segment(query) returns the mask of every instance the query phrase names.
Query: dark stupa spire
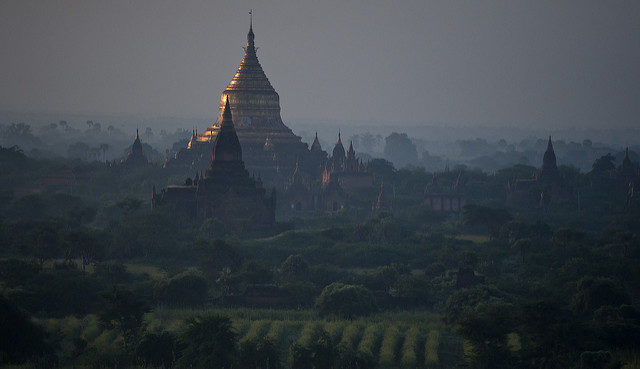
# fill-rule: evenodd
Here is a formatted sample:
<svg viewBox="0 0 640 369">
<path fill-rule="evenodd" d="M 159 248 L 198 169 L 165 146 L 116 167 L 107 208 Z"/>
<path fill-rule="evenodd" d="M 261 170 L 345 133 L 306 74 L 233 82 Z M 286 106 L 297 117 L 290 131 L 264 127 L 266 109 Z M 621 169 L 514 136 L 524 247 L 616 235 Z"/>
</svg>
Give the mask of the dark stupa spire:
<svg viewBox="0 0 640 369">
<path fill-rule="evenodd" d="M 322 150 L 318 137 L 317 132 L 316 132 L 314 140 L 311 146 L 311 151 L 314 152 L 321 152 Z"/>
<path fill-rule="evenodd" d="M 549 137 L 546 149 L 543 158 L 542 169 L 554 170 L 557 169 L 556 158 L 551 138 L 551 136 L 549 136 Z"/>
<path fill-rule="evenodd" d="M 352 141 L 350 141 L 349 149 L 348 149 L 347 153 L 347 157 L 351 159 L 355 158 L 355 150 L 354 150 Z"/>
<path fill-rule="evenodd" d="M 545 152 L 543 156 L 542 167 L 540 171 L 540 178 L 544 180 L 545 179 L 554 179 L 557 175 L 557 168 L 556 157 L 551 139 L 551 135 L 549 137 L 547 145 Z"/>
<path fill-rule="evenodd" d="M 333 150 L 332 157 L 333 160 L 344 160 L 345 158 L 345 151 L 343 145 L 341 141 L 341 133 L 339 132 L 337 141 L 335 146 Z"/>
<path fill-rule="evenodd" d="M 220 130 L 214 142 L 213 156 L 212 161 L 242 161 L 242 152 L 239 140 L 235 130 L 228 95 L 223 113 L 223 119 L 220 126 Z"/>
<path fill-rule="evenodd" d="M 133 156 L 142 156 L 143 154 L 143 150 L 139 135 L 139 131 L 140 130 L 136 129 L 136 135 L 134 141 L 132 145 L 131 154 Z"/>
</svg>

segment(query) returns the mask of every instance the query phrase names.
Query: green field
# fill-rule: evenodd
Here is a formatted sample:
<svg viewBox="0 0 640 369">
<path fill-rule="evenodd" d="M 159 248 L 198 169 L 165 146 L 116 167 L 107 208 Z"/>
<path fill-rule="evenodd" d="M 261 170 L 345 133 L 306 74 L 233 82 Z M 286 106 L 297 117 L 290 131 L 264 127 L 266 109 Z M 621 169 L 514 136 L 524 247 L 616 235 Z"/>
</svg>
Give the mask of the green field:
<svg viewBox="0 0 640 369">
<path fill-rule="evenodd" d="M 183 319 L 201 314 L 223 314 L 231 317 L 240 341 L 265 336 L 274 342 L 281 352 L 281 356 L 287 363 L 290 359 L 290 346 L 294 343 L 304 345 L 311 341 L 322 330 L 327 332 L 335 344 L 342 345 L 370 354 L 377 360 L 380 368 L 453 368 L 462 361 L 464 356 L 462 340 L 445 327 L 439 315 L 426 311 L 385 312 L 350 321 L 344 320 L 329 320 L 319 318 L 313 310 L 280 310 L 239 308 L 235 309 L 178 309 L 158 308 L 146 316 L 149 330 L 166 329 L 177 333 L 181 331 Z"/>
<path fill-rule="evenodd" d="M 209 314 L 221 314 L 231 317 L 239 342 L 256 338 L 266 337 L 272 341 L 280 351 L 281 358 L 286 365 L 291 364 L 291 348 L 292 344 L 306 345 L 324 330 L 335 344 L 346 347 L 371 355 L 378 363 L 378 368 L 454 368 L 462 361 L 464 356 L 462 340 L 445 327 L 439 315 L 426 311 L 385 312 L 354 320 L 340 320 L 322 319 L 312 310 L 283 310 L 236 308 L 171 309 L 160 307 L 145 315 L 146 332 L 155 332 L 166 330 L 179 334 L 184 329 L 186 318 Z M 111 330 L 102 330 L 93 314 L 82 318 L 69 317 L 62 319 L 45 319 L 40 321 L 48 332 L 55 332 L 59 335 L 68 337 L 63 342 L 79 337 L 87 341 L 89 348 L 99 348 L 104 353 L 101 357 L 106 365 L 111 361 L 106 358 L 122 344 L 120 335 Z"/>
</svg>

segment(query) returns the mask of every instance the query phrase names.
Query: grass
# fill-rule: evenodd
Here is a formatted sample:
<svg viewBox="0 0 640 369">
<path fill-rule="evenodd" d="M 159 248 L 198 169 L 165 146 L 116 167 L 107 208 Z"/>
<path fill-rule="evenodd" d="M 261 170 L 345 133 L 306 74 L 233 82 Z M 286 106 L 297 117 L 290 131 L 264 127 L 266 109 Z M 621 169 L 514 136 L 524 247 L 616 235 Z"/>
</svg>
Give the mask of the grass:
<svg viewBox="0 0 640 369">
<path fill-rule="evenodd" d="M 318 337 L 322 327 L 318 322 L 314 321 L 309 321 L 304 325 L 302 330 L 297 340 L 296 339 L 296 344 L 303 346 L 307 346 L 312 343 L 314 339 Z"/>
<path fill-rule="evenodd" d="M 519 351 L 521 348 L 521 344 L 519 335 L 517 333 L 513 332 L 514 333 L 509 333 L 507 336 L 507 346 L 509 347 L 510 351 L 515 352 Z"/>
<path fill-rule="evenodd" d="M 158 280 L 163 279 L 167 277 L 167 273 L 161 269 L 155 266 L 146 264 L 141 264 L 127 263 L 125 265 L 129 273 L 134 274 L 143 275 L 147 275 L 154 280 Z"/>
<path fill-rule="evenodd" d="M 250 327 L 246 333 L 241 339 L 240 342 L 254 340 L 263 337 L 267 332 L 272 321 L 264 320 L 258 320 L 251 323 Z"/>
<path fill-rule="evenodd" d="M 489 241 L 489 237 L 485 235 L 484 235 L 462 234 L 464 235 L 458 235 L 454 237 L 456 239 L 470 241 L 476 243 L 481 243 Z"/>
<path fill-rule="evenodd" d="M 386 312 L 354 320 L 322 319 L 310 310 L 281 310 L 238 308 L 227 309 L 221 308 L 179 309 L 160 307 L 145 315 L 146 331 L 151 332 L 167 330 L 179 335 L 185 329 L 185 319 L 205 314 L 221 314 L 230 317 L 238 339 L 242 341 L 265 336 L 277 347 L 283 360 L 287 362 L 292 344 L 307 345 L 319 336 L 322 330 L 326 331 L 334 343 L 348 346 L 378 359 L 380 368 L 411 368 L 424 367 L 425 357 L 432 358 L 427 363 L 441 363 L 443 357 L 440 351 L 448 349 L 449 355 L 459 360 L 462 356 L 461 340 L 454 336 L 447 342 L 439 339 L 446 330 L 439 315 L 426 311 L 400 312 Z M 61 349 L 71 355 L 71 339 L 80 338 L 87 342 L 88 347 L 99 348 L 106 358 L 122 344 L 120 335 L 112 330 L 105 330 L 98 323 L 94 314 L 82 318 L 70 317 L 62 319 L 44 319 L 39 321 L 48 332 L 60 332 L 62 337 L 70 337 L 61 342 Z"/>
<path fill-rule="evenodd" d="M 352 323 L 345 328 L 343 332 L 342 337 L 340 344 L 348 348 L 355 348 L 360 338 L 360 334 L 362 326 L 357 323 Z"/>
<path fill-rule="evenodd" d="M 327 322 L 324 326 L 325 331 L 328 333 L 333 343 L 338 343 L 346 325 L 346 323 L 344 322 L 334 321 L 332 322 Z"/>
<path fill-rule="evenodd" d="M 439 336 L 440 338 L 439 331 L 435 330 L 431 330 L 428 335 L 425 345 L 425 365 L 428 367 L 433 366 L 438 363 L 438 350 L 440 341 Z"/>
<path fill-rule="evenodd" d="M 404 342 L 402 347 L 401 356 L 401 362 L 403 367 L 412 368 L 416 367 L 418 362 L 418 358 L 417 354 L 420 331 L 417 327 L 411 327 L 405 334 Z"/>
<path fill-rule="evenodd" d="M 390 367 L 394 364 L 395 358 L 396 348 L 401 338 L 400 332 L 397 326 L 393 325 L 393 326 L 388 327 L 384 333 L 384 338 L 383 338 L 379 354 L 379 365 L 386 368 Z"/>
<path fill-rule="evenodd" d="M 362 352 L 369 355 L 374 356 L 377 351 L 377 347 L 380 342 L 382 335 L 382 327 L 378 324 L 370 325 L 365 328 L 363 335 L 358 347 L 358 351 Z"/>
<path fill-rule="evenodd" d="M 614 353 L 613 356 L 614 361 L 619 360 L 623 364 L 621 369 L 640 369 L 640 353 L 636 351 L 637 352 L 629 351 L 620 351 Z"/>
</svg>

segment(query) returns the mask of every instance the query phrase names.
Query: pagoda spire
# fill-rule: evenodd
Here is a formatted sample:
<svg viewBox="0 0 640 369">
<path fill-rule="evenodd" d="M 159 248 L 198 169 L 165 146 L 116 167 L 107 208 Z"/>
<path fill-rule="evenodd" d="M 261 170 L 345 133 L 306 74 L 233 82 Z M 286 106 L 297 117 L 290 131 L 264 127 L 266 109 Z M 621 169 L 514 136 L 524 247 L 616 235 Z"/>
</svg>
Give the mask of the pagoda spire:
<svg viewBox="0 0 640 369">
<path fill-rule="evenodd" d="M 549 152 L 549 151 L 552 152 L 554 151 L 552 142 L 551 138 L 551 134 L 548 139 L 547 148 L 546 146 L 546 151 Z"/>
<path fill-rule="evenodd" d="M 223 119 L 221 124 L 221 128 L 226 125 L 227 126 L 231 125 L 229 126 L 233 127 L 233 122 L 232 117 L 229 100 L 229 95 L 226 96 L 226 100 L 225 107 L 223 113 Z"/>
<path fill-rule="evenodd" d="M 311 151 L 315 152 L 319 152 L 322 151 L 321 146 L 319 142 L 317 133 L 316 131 L 314 140 L 311 146 Z"/>
<path fill-rule="evenodd" d="M 249 31 L 247 35 L 247 43 L 245 60 L 247 56 L 251 57 L 255 57 L 256 53 L 255 45 L 254 43 L 255 35 L 253 31 L 252 24 L 252 8 L 249 12 L 250 18 L 250 27 Z"/>
<path fill-rule="evenodd" d="M 543 179 L 555 178 L 557 175 L 557 168 L 556 157 L 550 135 L 549 137 L 547 145 L 545 152 L 543 156 L 542 165 L 540 172 L 540 178 Z"/>
<path fill-rule="evenodd" d="M 242 153 L 241 148 L 234 126 L 229 100 L 229 96 L 227 96 L 225 106 L 223 113 L 223 118 L 218 135 L 216 137 L 214 143 L 213 155 L 209 171 L 210 171 L 215 161 L 232 161 L 242 163 Z"/>
</svg>

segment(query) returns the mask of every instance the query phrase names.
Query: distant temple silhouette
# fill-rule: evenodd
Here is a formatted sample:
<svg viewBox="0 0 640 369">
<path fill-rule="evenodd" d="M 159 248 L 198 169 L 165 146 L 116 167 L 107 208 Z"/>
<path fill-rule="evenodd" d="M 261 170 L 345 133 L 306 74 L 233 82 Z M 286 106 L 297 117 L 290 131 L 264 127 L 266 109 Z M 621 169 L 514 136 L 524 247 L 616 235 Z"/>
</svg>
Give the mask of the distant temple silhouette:
<svg viewBox="0 0 640 369">
<path fill-rule="evenodd" d="M 127 168 L 134 168 L 148 165 L 149 162 L 143 151 L 143 147 L 140 139 L 138 130 L 136 130 L 136 135 L 130 151 L 126 157 L 121 160 L 121 166 Z"/>
</svg>

